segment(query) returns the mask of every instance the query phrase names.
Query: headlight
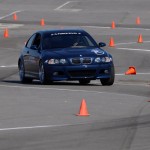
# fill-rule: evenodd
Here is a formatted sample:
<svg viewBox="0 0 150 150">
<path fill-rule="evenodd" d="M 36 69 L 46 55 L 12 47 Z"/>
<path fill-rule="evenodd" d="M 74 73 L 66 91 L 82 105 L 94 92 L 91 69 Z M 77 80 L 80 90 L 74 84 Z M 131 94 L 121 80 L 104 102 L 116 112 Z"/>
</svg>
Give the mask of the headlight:
<svg viewBox="0 0 150 150">
<path fill-rule="evenodd" d="M 60 63 L 62 64 L 66 64 L 66 62 L 67 64 L 66 59 L 60 59 Z"/>
<path fill-rule="evenodd" d="M 51 65 L 52 64 L 57 64 L 55 65 L 60 64 L 66 64 L 67 63 L 66 59 L 51 59 L 47 60 L 44 62 Z"/>
<path fill-rule="evenodd" d="M 110 57 L 105 57 L 105 62 L 111 62 L 112 60 L 112 58 Z"/>
<path fill-rule="evenodd" d="M 102 62 L 105 63 L 113 61 L 112 60 L 112 58 L 110 57 L 101 57 L 103 58 L 98 57 L 96 59 L 95 57 L 95 62 L 98 63 Z"/>
<path fill-rule="evenodd" d="M 102 60 L 102 62 L 111 62 L 112 60 L 112 58 L 108 57 L 103 57 Z"/>
<path fill-rule="evenodd" d="M 100 57 L 97 57 L 95 60 L 96 63 L 100 63 L 101 61 Z"/>
</svg>

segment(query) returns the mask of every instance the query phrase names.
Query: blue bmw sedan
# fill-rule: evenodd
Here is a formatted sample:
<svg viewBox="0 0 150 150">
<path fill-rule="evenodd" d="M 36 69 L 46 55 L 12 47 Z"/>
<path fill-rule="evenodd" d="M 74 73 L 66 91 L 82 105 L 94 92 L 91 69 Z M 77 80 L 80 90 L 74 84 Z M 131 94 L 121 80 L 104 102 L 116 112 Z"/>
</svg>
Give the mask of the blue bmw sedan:
<svg viewBox="0 0 150 150">
<path fill-rule="evenodd" d="M 113 85 L 115 77 L 114 65 L 112 56 L 107 52 L 101 48 L 107 44 L 101 42 L 101 43 L 97 44 L 95 40 L 86 31 L 78 29 L 64 29 L 62 30 L 49 30 L 39 31 L 33 34 L 29 39 L 21 52 L 20 56 L 18 60 L 18 64 L 20 80 L 23 83 L 28 83 L 32 82 L 32 80 L 36 79 L 40 80 L 41 84 L 49 84 L 55 81 L 70 80 L 74 80 L 79 81 L 80 84 L 89 84 L 91 80 L 99 79 L 102 85 Z"/>
</svg>

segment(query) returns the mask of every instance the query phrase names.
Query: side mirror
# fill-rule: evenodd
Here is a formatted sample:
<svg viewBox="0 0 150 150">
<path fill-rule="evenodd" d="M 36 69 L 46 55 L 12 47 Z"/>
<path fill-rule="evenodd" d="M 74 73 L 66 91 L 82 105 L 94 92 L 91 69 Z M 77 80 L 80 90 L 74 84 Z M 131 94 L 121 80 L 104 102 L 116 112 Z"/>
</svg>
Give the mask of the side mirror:
<svg viewBox="0 0 150 150">
<path fill-rule="evenodd" d="M 39 50 L 38 49 L 36 45 L 32 45 L 31 48 L 31 49 L 35 50 Z"/>
<path fill-rule="evenodd" d="M 107 45 L 105 43 L 101 42 L 99 43 L 99 47 L 105 47 Z"/>
</svg>

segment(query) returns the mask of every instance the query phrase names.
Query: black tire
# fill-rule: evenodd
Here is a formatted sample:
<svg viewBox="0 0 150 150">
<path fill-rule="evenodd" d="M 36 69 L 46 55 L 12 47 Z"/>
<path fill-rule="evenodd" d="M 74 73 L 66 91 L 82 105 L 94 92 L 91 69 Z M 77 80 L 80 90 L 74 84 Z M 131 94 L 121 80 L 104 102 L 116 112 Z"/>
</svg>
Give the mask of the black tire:
<svg viewBox="0 0 150 150">
<path fill-rule="evenodd" d="M 86 85 L 90 83 L 90 80 L 88 79 L 83 79 L 79 80 L 79 83 L 82 85 Z"/>
<path fill-rule="evenodd" d="M 46 85 L 52 83 L 52 81 L 51 80 L 47 78 L 45 71 L 44 66 L 42 62 L 40 62 L 39 67 L 39 79 L 41 83 L 42 84 Z"/>
<path fill-rule="evenodd" d="M 109 78 L 100 79 L 102 85 L 105 86 L 109 86 L 113 85 L 115 78 L 115 72 L 114 65 L 111 69 L 111 77 Z"/>
<path fill-rule="evenodd" d="M 25 71 L 24 64 L 21 60 L 19 63 L 19 75 L 21 83 L 32 83 L 32 80 L 34 79 L 30 78 L 25 77 Z"/>
</svg>

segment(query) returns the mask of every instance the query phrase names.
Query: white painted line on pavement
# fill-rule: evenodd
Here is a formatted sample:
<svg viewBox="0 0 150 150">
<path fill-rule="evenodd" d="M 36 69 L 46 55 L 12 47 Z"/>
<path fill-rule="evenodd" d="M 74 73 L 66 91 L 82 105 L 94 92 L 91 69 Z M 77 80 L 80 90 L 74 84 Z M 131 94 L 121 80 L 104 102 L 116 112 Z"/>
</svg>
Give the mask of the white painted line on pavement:
<svg viewBox="0 0 150 150">
<path fill-rule="evenodd" d="M 15 11 L 7 15 L 0 17 L 0 20 L 8 17 L 14 14 L 14 13 L 18 13 L 24 11 L 22 10 L 18 10 L 16 11 Z"/>
<path fill-rule="evenodd" d="M 137 44 L 139 42 L 129 42 L 127 43 L 119 43 L 115 44 L 116 46 L 119 45 L 128 45 L 133 44 Z M 143 41 L 143 43 L 150 43 L 150 41 Z"/>
<path fill-rule="evenodd" d="M 66 5 L 70 3 L 72 1 L 69 1 L 65 3 L 55 9 L 55 10 L 59 10 L 65 6 Z"/>
<path fill-rule="evenodd" d="M 68 12 L 78 12 L 82 10 L 80 9 L 59 9 L 59 11 Z"/>
<path fill-rule="evenodd" d="M 125 45 L 136 44 L 138 42 L 130 42 L 126 43 L 118 43 L 114 44 L 117 46 L 118 45 Z"/>
<path fill-rule="evenodd" d="M 82 27 L 93 28 L 97 28 L 96 29 L 98 28 L 103 29 L 110 29 L 111 27 L 98 26 L 79 26 Z"/>
<path fill-rule="evenodd" d="M 136 75 L 150 75 L 150 73 L 136 73 Z M 117 76 L 128 76 L 123 73 L 121 73 L 119 74 L 114 74 Z"/>
<path fill-rule="evenodd" d="M 130 51 L 137 51 L 146 52 L 150 52 L 150 50 L 146 49 L 139 49 L 127 48 L 115 48 L 117 49 Z"/>
<path fill-rule="evenodd" d="M 138 74 L 141 75 L 150 75 L 150 73 L 137 73 L 138 76 Z"/>
<path fill-rule="evenodd" d="M 65 88 L 67 89 L 63 88 L 65 89 L 59 88 L 54 88 L 44 87 L 30 86 L 23 86 L 25 85 L 21 86 L 17 85 L 16 86 L 12 85 L 8 85 L 0 84 L 0 87 L 11 88 L 27 89 L 42 90 L 50 90 L 61 91 L 74 92 L 78 92 L 91 93 L 104 94 L 108 94 L 113 95 L 111 94 L 120 95 L 126 95 L 135 97 L 135 96 L 135 95 L 130 94 L 118 93 L 108 92 L 102 91 L 104 92 L 97 91 L 83 90 L 69 89 Z M 141 97 L 141 96 L 136 96 L 137 97 Z M 143 97 L 144 97 L 143 95 L 142 98 Z"/>
<path fill-rule="evenodd" d="M 129 28 L 121 27 L 117 27 L 116 30 L 118 29 L 131 30 L 141 30 L 150 31 L 150 29 L 146 28 Z M 111 29 L 111 27 L 107 26 L 90 26 L 86 25 L 88 26 L 79 26 L 82 27 L 93 28 L 98 29 L 102 29 L 100 28 L 104 29 L 102 28 Z"/>
<path fill-rule="evenodd" d="M 11 28 L 18 28 L 25 25 L 21 24 L 0 24 L 0 29 Z"/>
<path fill-rule="evenodd" d="M 126 74 L 121 73 L 119 74 L 114 74 L 117 76 L 124 76 Z"/>
<path fill-rule="evenodd" d="M 126 87 L 126 85 L 130 86 L 128 85 L 133 86 L 139 86 L 150 87 L 150 84 L 143 83 L 139 84 L 141 83 L 130 83 L 132 82 L 128 83 L 125 83 L 121 82 L 123 83 L 119 82 L 121 83 L 118 82 L 113 84 L 118 85 L 125 85 Z"/>
<path fill-rule="evenodd" d="M 0 128 L 0 131 L 6 131 L 19 130 L 33 129 L 46 128 L 59 127 L 72 126 L 77 125 L 81 125 L 84 123 L 80 123 L 78 124 L 69 124 L 55 125 L 47 125 L 39 126 L 35 126 L 21 127 L 7 128 Z"/>
<path fill-rule="evenodd" d="M 64 9 L 62 8 L 70 3 L 77 2 L 75 1 L 67 1 L 67 2 L 63 4 L 55 9 L 54 10 L 58 11 L 71 12 L 77 12 L 83 10 L 81 9 Z"/>
<path fill-rule="evenodd" d="M 146 28 L 129 28 L 121 27 L 117 27 L 115 28 L 121 29 L 132 30 L 130 29 L 135 30 L 141 30 L 150 31 L 150 29 Z"/>
<path fill-rule="evenodd" d="M 0 68 L 6 68 L 17 67 L 19 65 L 1 65 Z"/>
<path fill-rule="evenodd" d="M 0 84 L 0 87 L 15 88 L 30 89 L 45 90 L 52 90 L 63 91 L 78 92 L 83 92 L 90 93 L 88 92 L 95 93 L 107 93 L 105 92 L 94 91 L 82 90 L 68 89 L 55 88 L 43 87 L 39 87 L 35 86 L 37 87 L 33 86 L 19 86 L 15 85 L 17 86 L 9 85 L 4 85 Z M 112 94 L 114 93 L 109 93 Z"/>
</svg>

